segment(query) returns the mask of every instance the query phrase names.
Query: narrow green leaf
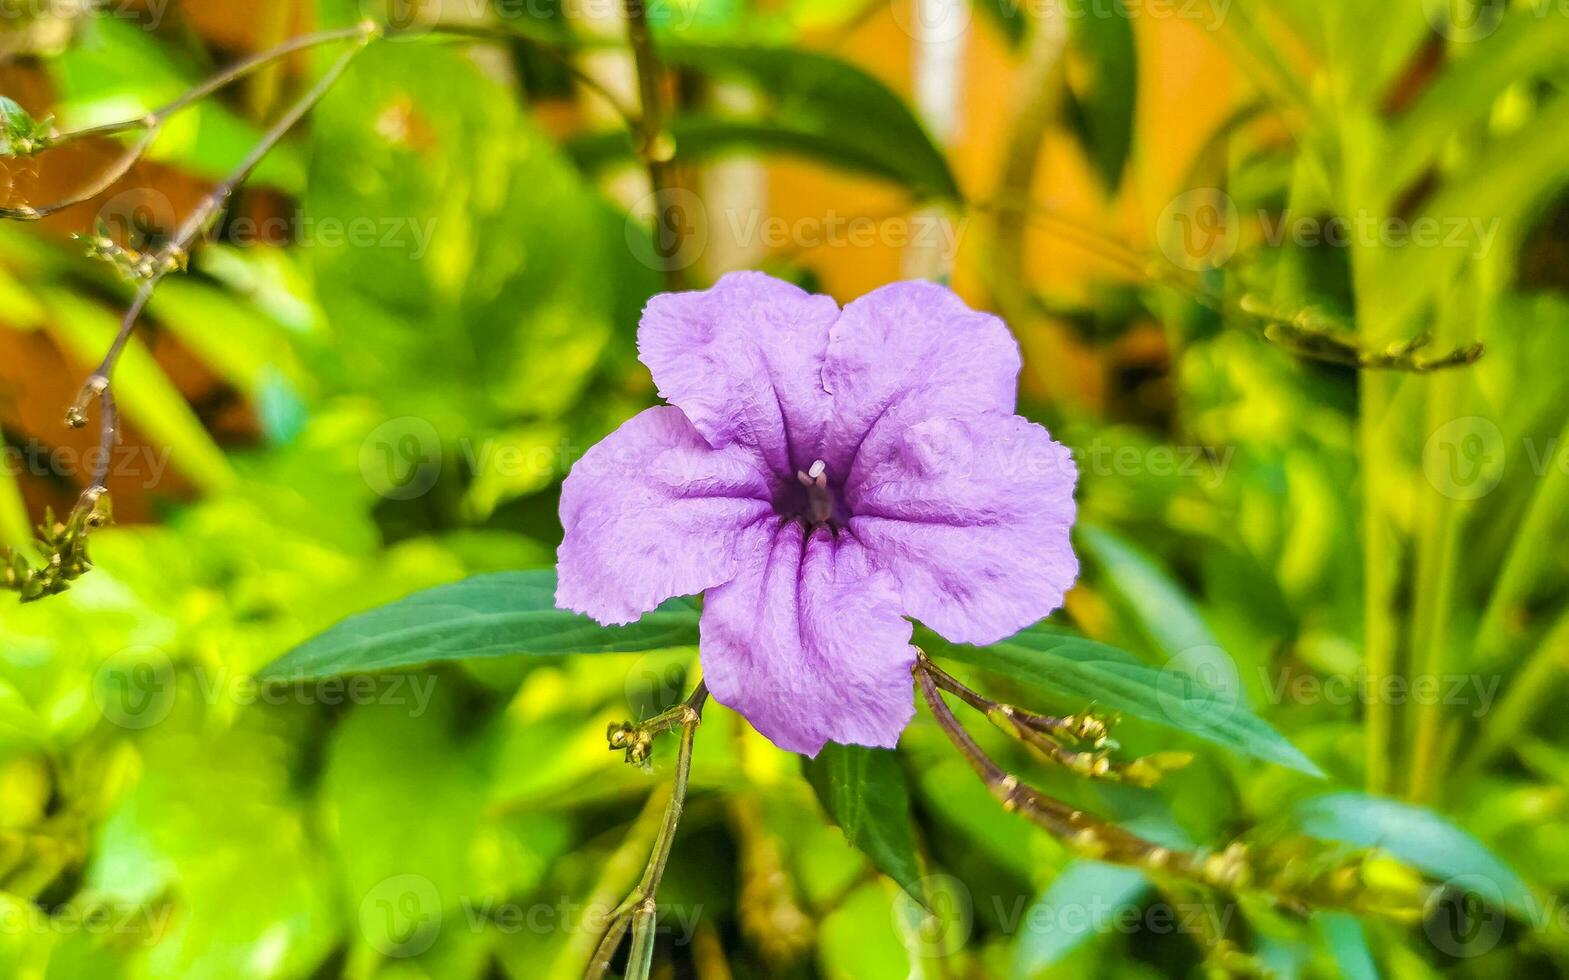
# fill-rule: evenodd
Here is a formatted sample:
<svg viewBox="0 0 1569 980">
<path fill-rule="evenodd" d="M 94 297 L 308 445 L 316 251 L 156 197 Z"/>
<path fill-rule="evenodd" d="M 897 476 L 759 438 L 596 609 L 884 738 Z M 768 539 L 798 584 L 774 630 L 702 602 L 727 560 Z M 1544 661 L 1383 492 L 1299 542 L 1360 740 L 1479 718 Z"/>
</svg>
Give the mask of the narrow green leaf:
<svg viewBox="0 0 1569 980">
<path fill-rule="evenodd" d="M 1339 792 L 1311 798 L 1299 803 L 1293 812 L 1298 827 L 1309 836 L 1383 850 L 1412 866 L 1453 883 L 1457 887 L 1501 903 L 1520 916 L 1528 914 L 1533 900 L 1524 882 L 1477 839 L 1438 814 L 1426 808 L 1357 792 Z"/>
<path fill-rule="evenodd" d="M 580 653 L 634 652 L 697 645 L 698 606 L 694 599 L 673 599 L 629 626 L 604 628 L 585 617 L 555 607 L 556 578 L 552 570 L 537 570 L 483 575 L 416 593 L 395 603 L 351 617 L 271 663 L 258 674 L 264 680 L 295 681 L 424 665 L 453 660 L 519 655 L 549 657 Z"/>
<path fill-rule="evenodd" d="M 1114 191 L 1120 183 L 1133 143 L 1137 87 L 1137 60 L 1131 19 L 1122 0 L 1112 0 L 1108 13 L 1076 17 L 1070 20 L 1069 41 L 1077 70 L 1070 72 L 1069 81 L 1072 97 L 1073 121 L 1086 151 L 1106 190 Z"/>
<path fill-rule="evenodd" d="M 1378 980 L 1379 974 L 1361 922 L 1351 914 L 1335 912 L 1318 915 L 1318 925 L 1341 976 L 1349 980 Z"/>
<path fill-rule="evenodd" d="M 998 644 L 983 648 L 948 643 L 924 628 L 918 628 L 916 642 L 931 654 L 969 663 L 1030 686 L 1038 687 L 1073 701 L 1089 704 L 1176 729 L 1247 755 L 1274 762 L 1308 774 L 1323 775 L 1315 764 L 1269 725 L 1248 711 L 1235 685 L 1211 686 L 1205 682 L 1212 673 L 1225 677 L 1224 666 L 1203 661 L 1176 661 L 1162 669 L 1143 663 L 1125 651 L 1040 624 Z"/>
<path fill-rule="evenodd" d="M 1391 128 L 1386 144 L 1386 166 L 1370 176 L 1378 188 L 1370 199 L 1392 208 L 1399 194 L 1436 161 L 1445 145 L 1467 126 L 1486 115 L 1506 88 L 1561 65 L 1569 54 L 1569 17 L 1542 17 L 1528 10 L 1515 10 L 1505 16 L 1486 44 L 1456 45 L 1442 72 Z"/>
<path fill-rule="evenodd" d="M 755 111 L 720 117 L 700 112 L 678 117 L 668 123 L 681 159 L 701 159 L 728 152 L 749 150 L 792 153 L 898 182 L 917 197 L 958 199 L 961 191 L 945 157 L 905 102 L 880 81 L 850 63 L 822 53 L 773 47 L 671 43 L 662 45 L 662 55 L 671 65 L 716 79 L 738 81 L 755 91 L 759 101 Z M 589 136 L 575 145 L 572 154 L 590 171 L 631 155 L 632 148 L 624 133 Z"/>
<path fill-rule="evenodd" d="M 911 822 L 909 792 L 905 776 L 894 751 L 830 743 L 813 759 L 803 759 L 803 768 L 822 805 L 852 845 L 864 852 L 878 870 L 890 877 L 922 905 L 926 905 Z"/>
<path fill-rule="evenodd" d="M 1130 612 L 1142 631 L 1167 659 L 1173 658 L 1195 648 L 1218 646 L 1218 641 L 1191 601 L 1166 572 L 1145 554 L 1120 537 L 1103 528 L 1081 523 L 1076 529 L 1076 537 L 1083 552 L 1102 572 L 1107 585 Z"/>
</svg>

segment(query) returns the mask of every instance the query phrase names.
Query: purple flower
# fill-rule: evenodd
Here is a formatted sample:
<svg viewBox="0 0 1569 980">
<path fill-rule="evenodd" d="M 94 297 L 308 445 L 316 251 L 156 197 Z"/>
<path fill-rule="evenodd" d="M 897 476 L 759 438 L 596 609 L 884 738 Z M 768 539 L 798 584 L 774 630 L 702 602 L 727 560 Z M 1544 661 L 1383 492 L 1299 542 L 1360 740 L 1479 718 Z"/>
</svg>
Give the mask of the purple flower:
<svg viewBox="0 0 1569 980">
<path fill-rule="evenodd" d="M 955 642 L 986 644 L 1008 637 L 1059 607 L 1079 568 L 1069 542 L 1076 472 L 1070 455 L 1045 429 L 1014 414 L 1021 352 L 1002 320 L 970 309 L 947 288 L 921 280 L 887 285 L 843 307 L 759 272 L 727 274 L 711 290 L 657 295 L 643 312 L 639 350 L 669 406 L 653 407 L 629 420 L 580 459 L 562 487 L 558 604 L 609 625 L 632 622 L 671 596 L 706 593 L 699 631 L 702 667 L 713 696 L 782 748 L 814 756 L 826 742 L 892 747 L 913 715 L 911 616 Z"/>
</svg>

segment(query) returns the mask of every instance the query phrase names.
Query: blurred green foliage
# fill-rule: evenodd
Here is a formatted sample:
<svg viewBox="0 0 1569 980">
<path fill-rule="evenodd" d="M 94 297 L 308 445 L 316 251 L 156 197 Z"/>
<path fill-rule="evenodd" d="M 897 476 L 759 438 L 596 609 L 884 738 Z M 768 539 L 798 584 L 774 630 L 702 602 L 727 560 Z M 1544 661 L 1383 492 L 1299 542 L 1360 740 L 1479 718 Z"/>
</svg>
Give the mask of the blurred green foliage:
<svg viewBox="0 0 1569 980">
<path fill-rule="evenodd" d="M 1221 189 L 1241 217 L 1223 260 L 1184 267 L 1180 223 L 1162 223 L 1157 275 L 1081 300 L 1035 288 L 1019 333 L 1078 325 L 1097 357 L 1153 323 L 1170 355 L 1148 377 L 1131 368 L 1101 406 L 1033 399 L 1022 408 L 1078 451 L 1085 577 L 1071 635 L 1036 630 L 975 663 L 974 683 L 1037 710 L 1120 709 L 1116 738 L 1130 757 L 1180 744 L 1198 758 L 1151 790 L 1041 767 L 996 730 L 971 725 L 985 749 L 1053 794 L 1176 848 L 1307 835 L 1345 853 L 1377 847 L 1484 903 L 1439 902 L 1420 923 L 1281 910 L 1158 889 L 1137 872 L 1089 861 L 998 806 L 923 712 L 898 750 L 860 772 L 833 752 L 806 771 L 714 704 L 697 741 L 691 801 L 662 891 L 657 976 L 1183 976 L 1204 969 L 1206 927 L 1151 913 L 1211 919 L 1279 976 L 1555 975 L 1569 970 L 1561 901 L 1569 889 L 1569 728 L 1556 706 L 1569 640 L 1563 536 L 1569 499 L 1569 281 L 1565 277 L 1569 17 L 1552 3 L 1483 4 L 1471 19 L 1426 0 L 1233 0 L 1213 32 L 1258 99 L 1221 128 L 1177 187 Z M 94 571 L 44 603 L 0 603 L 0 975 L 26 978 L 575 977 L 598 940 L 584 910 L 623 895 L 649 851 L 649 790 L 668 781 L 668 740 L 650 778 L 605 749 L 606 725 L 675 704 L 694 680 L 695 650 L 453 661 L 411 673 L 259 685 L 255 673 L 347 617 L 477 574 L 550 566 L 559 480 L 584 449 L 655 397 L 633 349 L 637 311 L 662 282 L 615 192 L 632 144 L 613 121 L 561 139 L 548 110 L 574 91 L 558 60 L 520 39 L 501 68 L 445 38 L 404 38 L 373 45 L 251 183 L 285 197 L 298 247 L 259 246 L 231 224 L 160 288 L 115 380 L 123 413 L 193 489 L 162 500 L 159 521 L 94 533 Z M 653 17 L 683 98 L 670 126 L 690 160 L 786 155 L 890 183 L 917 202 L 987 213 L 900 97 L 840 55 L 803 47 L 799 33 L 849 31 L 860 13 L 816 0 L 767 5 L 689 0 Z M 61 125 L 89 126 L 151 109 L 210 72 L 213 57 L 175 14 L 156 27 L 112 13 L 75 21 L 76 39 L 44 59 Z M 90 365 L 103 356 L 130 289 L 52 238 L 0 226 L 0 319 Z M 1135 141 L 1138 21 L 1132 2 L 1074 24 L 1064 117 L 1105 189 L 1125 186 L 1148 150 Z M 215 179 L 241 160 L 263 130 L 234 100 L 216 99 L 171 123 L 150 156 L 175 172 Z M 152 355 L 166 333 L 255 412 L 256 438 L 221 446 Z M 1483 344 L 1477 364 L 1430 374 L 1366 371 L 1297 355 L 1304 345 L 1376 352 L 1426 334 L 1435 353 Z M 1163 724 L 1158 678 L 1190 671 L 1237 704 L 1226 726 Z M 1250 215 L 1344 223 L 1350 245 L 1269 236 Z M 983 3 L 972 28 L 1026 44 L 1034 5 Z M 31 548 L 16 473 L 0 468 L 0 544 Z M 530 32 L 598 50 L 558 4 L 525 5 Z M 1462 247 L 1390 239 L 1390 218 L 1460 231 Z M 361 3 L 319 0 L 320 26 L 354 23 Z M 1144 680 L 1127 702 L 1100 672 Z M 782 271 L 809 283 L 821 271 L 784 256 Z M 6 105 L 7 146 L 30 135 Z M 928 909 L 901 891 L 921 872 Z"/>
</svg>

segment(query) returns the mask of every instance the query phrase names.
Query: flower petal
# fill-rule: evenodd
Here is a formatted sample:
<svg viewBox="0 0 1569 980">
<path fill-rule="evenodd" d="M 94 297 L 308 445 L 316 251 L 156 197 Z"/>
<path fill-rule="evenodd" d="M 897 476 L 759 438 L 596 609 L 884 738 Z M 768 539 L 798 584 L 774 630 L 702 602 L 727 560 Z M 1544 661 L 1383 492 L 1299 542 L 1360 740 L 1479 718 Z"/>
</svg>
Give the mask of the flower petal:
<svg viewBox="0 0 1569 980">
<path fill-rule="evenodd" d="M 888 450 L 877 458 L 863 458 L 856 481 L 845 489 L 852 514 L 848 530 L 867 547 L 876 565 L 890 571 L 899 581 L 903 610 L 953 642 L 987 644 L 1008 637 L 1056 610 L 1079 573 L 1069 536 L 1075 513 L 1074 490 L 1077 473 L 1069 450 L 1052 440 L 1044 428 L 1014 415 L 989 414 L 922 421 L 878 442 Z"/>
<path fill-rule="evenodd" d="M 811 464 L 829 414 L 829 400 L 822 386 L 822 368 L 830 328 L 840 312 L 833 298 L 809 294 L 790 284 L 755 271 L 726 274 L 709 290 L 661 294 L 651 299 L 644 311 L 638 337 L 640 358 L 651 370 L 661 396 L 684 411 L 698 431 L 717 449 L 738 443 L 756 451 L 773 473 L 787 477 Z"/>
<path fill-rule="evenodd" d="M 606 626 L 631 622 L 672 596 L 694 594 L 729 580 L 737 571 L 737 550 L 747 528 L 773 516 L 767 480 L 751 455 L 739 449 L 717 450 L 710 447 L 679 409 L 661 405 L 638 414 L 590 450 L 573 467 L 563 486 L 560 513 L 566 534 L 558 552 L 558 606 L 589 615 Z"/>
<path fill-rule="evenodd" d="M 706 681 L 717 701 L 743 714 L 754 727 L 781 748 L 813 756 L 829 741 L 891 748 L 913 715 L 911 624 L 899 615 L 897 590 L 890 577 L 875 572 L 860 544 L 819 527 L 807 539 L 799 523 L 761 525 L 748 533 L 751 543 L 736 579 L 707 593 L 701 621 L 701 657 Z"/>
<path fill-rule="evenodd" d="M 860 448 L 881 418 L 897 412 L 906 416 L 906 423 L 925 418 L 1014 411 L 1021 360 L 1019 345 L 1000 318 L 972 310 L 950 290 L 935 283 L 918 280 L 888 284 L 848 304 L 831 331 L 823 374 L 824 385 L 832 397 L 833 418 L 829 425 L 825 458 L 830 473 L 848 474 Z"/>
</svg>

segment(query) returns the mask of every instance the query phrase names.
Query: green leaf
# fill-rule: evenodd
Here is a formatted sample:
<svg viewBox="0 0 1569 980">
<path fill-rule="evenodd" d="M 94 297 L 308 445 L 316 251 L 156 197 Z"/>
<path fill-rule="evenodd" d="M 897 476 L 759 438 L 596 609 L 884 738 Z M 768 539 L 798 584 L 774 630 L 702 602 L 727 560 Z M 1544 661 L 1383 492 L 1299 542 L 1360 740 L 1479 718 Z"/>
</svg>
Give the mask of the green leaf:
<svg viewBox="0 0 1569 980">
<path fill-rule="evenodd" d="M 34 120 L 24 108 L 10 98 L 0 97 L 0 157 L 30 156 L 39 152 L 49 145 L 52 126 L 52 117 L 46 117 L 43 121 Z"/>
<path fill-rule="evenodd" d="M 890 877 L 922 905 L 927 904 L 919 868 L 911 822 L 909 794 L 905 776 L 894 751 L 829 743 L 815 758 L 803 759 L 803 768 L 822 805 L 852 845 L 863 851 L 879 870 Z"/>
<path fill-rule="evenodd" d="M 1443 71 L 1391 128 L 1386 141 L 1385 166 L 1370 175 L 1377 189 L 1370 197 L 1382 206 L 1394 207 L 1399 193 L 1420 177 L 1463 128 L 1484 117 L 1507 87 L 1563 64 L 1569 53 L 1569 17 L 1543 18 L 1528 10 L 1516 10 L 1505 16 L 1486 44 L 1457 45 Z"/>
<path fill-rule="evenodd" d="M 555 572 L 540 570 L 484 575 L 422 591 L 394 603 L 349 618 L 265 667 L 258 675 L 263 680 L 300 681 L 347 674 L 371 672 L 464 659 L 518 655 L 549 657 L 580 653 L 634 652 L 697 645 L 698 606 L 694 599 L 673 599 L 629 626 L 607 628 L 555 606 Z"/>
<path fill-rule="evenodd" d="M 1202 661 L 1194 663 L 1174 662 L 1161 670 L 1144 663 L 1123 650 L 1086 639 L 1041 624 L 1000 643 L 984 648 L 951 644 L 922 627 L 918 629 L 916 642 L 932 655 L 949 657 L 1084 704 L 1097 706 L 1182 731 L 1221 746 L 1313 775 L 1323 775 L 1314 763 L 1264 721 L 1247 711 L 1236 686 L 1213 687 L 1204 682 L 1210 674 L 1225 676 L 1224 666 Z"/>
<path fill-rule="evenodd" d="M 1120 183 L 1133 143 L 1137 87 L 1137 61 L 1131 20 L 1121 0 L 1113 0 L 1109 12 L 1071 18 L 1069 42 L 1076 61 L 1069 77 L 1075 128 L 1106 190 L 1114 191 Z"/>
<path fill-rule="evenodd" d="M 1357 792 L 1339 792 L 1308 799 L 1298 804 L 1293 813 L 1298 826 L 1307 835 L 1368 848 L 1376 847 L 1421 870 L 1452 882 L 1455 886 L 1502 903 L 1509 910 L 1523 916 L 1529 914 L 1533 898 L 1523 881 L 1473 836 L 1429 809 Z"/>
<path fill-rule="evenodd" d="M 1076 529 L 1076 536 L 1083 551 L 1103 574 L 1105 583 L 1128 609 L 1143 631 L 1166 658 L 1175 658 L 1194 648 L 1218 646 L 1218 641 L 1191 601 L 1166 572 L 1145 554 L 1111 531 L 1082 522 Z"/>
<path fill-rule="evenodd" d="M 1023 40 L 1026 32 L 1028 12 L 1012 0 L 971 0 L 971 6 L 992 22 L 1010 47 L 1017 47 Z"/>
<path fill-rule="evenodd" d="M 755 111 L 727 117 L 701 112 L 678 116 L 668 123 L 681 160 L 699 160 L 735 151 L 767 151 L 791 153 L 898 182 L 918 197 L 959 199 L 961 192 L 945 157 L 902 99 L 864 70 L 827 54 L 782 48 L 678 43 L 663 45 L 662 54 L 669 64 L 716 79 L 742 82 L 756 92 L 759 102 Z M 591 170 L 631 156 L 632 145 L 620 131 L 579 140 L 572 150 L 580 164 Z"/>
<path fill-rule="evenodd" d="M 1149 885 L 1142 872 L 1136 869 L 1089 860 L 1077 860 L 1066 866 L 1026 914 L 1016 933 L 1012 976 L 1032 977 L 1062 960 L 1089 939 L 1112 930 L 1118 918 L 1141 900 Z"/>
</svg>

